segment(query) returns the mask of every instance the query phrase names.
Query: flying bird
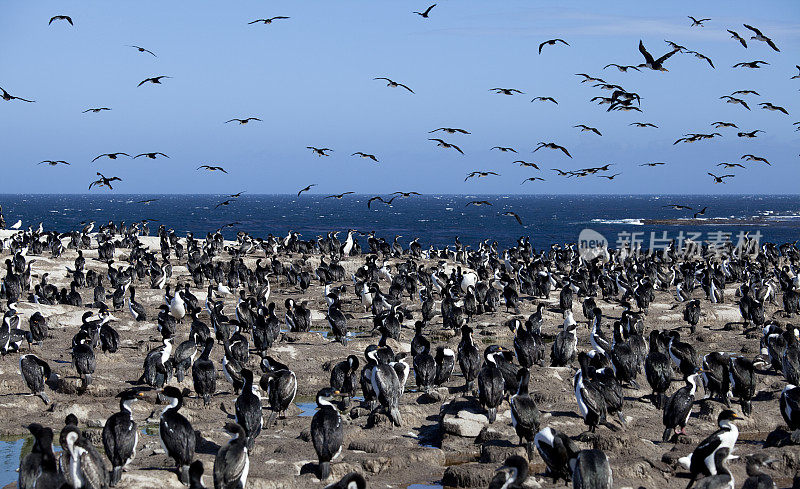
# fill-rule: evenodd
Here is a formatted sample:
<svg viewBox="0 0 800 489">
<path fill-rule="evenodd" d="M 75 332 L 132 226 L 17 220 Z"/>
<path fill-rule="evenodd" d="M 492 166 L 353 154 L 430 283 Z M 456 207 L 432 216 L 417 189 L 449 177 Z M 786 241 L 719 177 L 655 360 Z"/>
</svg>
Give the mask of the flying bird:
<svg viewBox="0 0 800 489">
<path fill-rule="evenodd" d="M 763 109 L 774 111 L 778 111 L 788 115 L 788 111 L 784 108 L 780 106 L 777 106 L 769 102 L 765 102 L 757 104 Z"/>
<path fill-rule="evenodd" d="M 538 165 L 532 162 L 527 162 L 522 160 L 518 160 L 513 162 L 514 163 L 519 163 L 521 167 L 532 167 L 537 169 L 538 170 L 540 169 Z"/>
<path fill-rule="evenodd" d="M 698 26 L 702 27 L 705 25 L 702 23 L 712 20 L 709 18 L 697 19 L 692 16 L 688 16 L 692 21 L 691 27 Z"/>
<path fill-rule="evenodd" d="M 517 151 L 510 147 L 504 147 L 497 146 L 493 147 L 489 150 L 498 149 L 502 152 L 512 152 L 517 153 Z"/>
<path fill-rule="evenodd" d="M 355 156 L 357 155 L 362 158 L 367 158 L 371 159 L 376 162 L 378 162 L 378 160 L 375 155 L 365 153 L 361 152 L 356 152 L 351 155 L 351 156 Z"/>
<path fill-rule="evenodd" d="M 437 146 L 439 146 L 445 148 L 445 149 L 452 148 L 456 150 L 463 155 L 464 153 L 457 145 L 451 144 L 446 142 L 441 139 L 435 138 L 428 138 L 428 140 L 435 141 L 437 142 Z"/>
<path fill-rule="evenodd" d="M 233 194 L 229 195 L 229 197 L 233 198 L 237 198 L 239 197 L 244 193 L 246 193 L 246 191 L 240 191 L 240 192 Z"/>
<path fill-rule="evenodd" d="M 163 153 L 159 152 L 152 152 L 150 153 L 146 153 L 138 154 L 137 156 L 133 157 L 135 159 L 144 156 L 151 159 L 155 159 L 159 155 L 164 157 L 169 158 L 169 156 Z"/>
<path fill-rule="evenodd" d="M 731 96 L 740 95 L 746 95 L 750 94 L 758 96 L 760 96 L 761 95 L 757 92 L 753 90 L 738 90 L 731 93 Z"/>
<path fill-rule="evenodd" d="M 661 207 L 666 207 L 670 208 L 674 210 L 693 210 L 693 208 L 692 207 L 678 204 L 667 204 L 669 205 L 664 205 Z"/>
<path fill-rule="evenodd" d="M 131 47 L 136 49 L 141 53 L 148 53 L 154 56 L 154 57 L 158 57 L 153 52 L 149 50 L 139 46 L 133 45 L 128 45 L 128 47 Z"/>
<path fill-rule="evenodd" d="M 743 155 L 740 159 L 742 159 L 746 161 L 754 161 L 766 163 L 767 165 L 771 166 L 771 165 L 767 159 L 763 157 L 756 156 L 751 154 L 745 154 L 747 155 Z"/>
<path fill-rule="evenodd" d="M 588 126 L 583 124 L 579 124 L 579 125 L 572 126 L 576 128 L 581 128 L 581 132 L 593 132 L 600 136 L 602 136 L 601 132 L 596 128 Z"/>
<path fill-rule="evenodd" d="M 382 197 L 378 196 L 374 196 L 368 200 L 368 208 L 371 208 L 371 203 L 376 200 L 377 200 L 385 204 L 389 205 L 391 202 L 395 197 L 394 197 L 388 201 L 384 200 Z"/>
<path fill-rule="evenodd" d="M 748 110 L 751 110 L 745 101 L 741 99 L 730 96 L 723 96 L 719 98 L 721 99 L 725 99 L 727 104 L 728 103 L 739 104 L 741 105 Z"/>
<path fill-rule="evenodd" d="M 122 181 L 122 179 L 116 176 L 108 178 L 98 171 L 96 174 L 100 177 L 99 179 L 90 183 L 89 188 L 90 190 L 94 185 L 101 186 L 106 186 L 113 191 L 113 188 L 110 182 L 117 181 Z"/>
<path fill-rule="evenodd" d="M 705 215 L 705 213 L 707 209 L 707 207 L 704 207 L 703 209 L 695 213 L 694 213 L 693 217 L 695 220 L 698 216 L 702 215 Z"/>
<path fill-rule="evenodd" d="M 59 164 L 69 165 L 71 164 L 63 160 L 44 160 L 37 164 L 47 164 L 50 166 L 56 166 Z"/>
<path fill-rule="evenodd" d="M 511 88 L 493 88 L 488 91 L 495 91 L 496 94 L 512 95 L 515 93 L 523 94 L 526 92 L 523 92 L 517 89 Z"/>
<path fill-rule="evenodd" d="M 650 127 L 654 128 L 658 128 L 658 126 L 652 123 L 633 122 L 635 123 L 630 123 L 629 125 L 641 128 Z"/>
<path fill-rule="evenodd" d="M 428 132 L 430 133 L 434 133 L 438 131 L 443 131 L 449 134 L 461 133 L 464 134 L 471 134 L 471 133 L 465 130 L 457 128 L 448 128 L 443 127 L 436 129 Z"/>
<path fill-rule="evenodd" d="M 732 30 L 728 29 L 727 32 L 731 34 L 731 38 L 736 40 L 740 42 L 744 48 L 747 48 L 747 44 L 744 38 L 743 38 L 736 32 Z"/>
<path fill-rule="evenodd" d="M 472 134 L 472 133 L 463 129 L 459 129 L 454 127 L 441 127 L 437 129 L 435 129 L 432 131 L 428 131 L 428 133 L 432 133 L 438 131 L 443 131 L 449 134 L 461 133 L 462 134 Z"/>
<path fill-rule="evenodd" d="M 161 79 L 166 78 L 172 78 L 169 76 L 162 75 L 162 76 L 147 78 L 139 83 L 137 87 L 141 86 L 146 83 L 149 82 L 153 84 L 161 84 Z"/>
<path fill-rule="evenodd" d="M 759 132 L 765 132 L 765 131 L 757 129 L 750 132 L 738 132 L 737 135 L 739 137 L 749 138 L 753 138 L 758 137 L 755 135 Z"/>
<path fill-rule="evenodd" d="M 335 194 L 331 195 L 325 197 L 325 199 L 332 198 L 341 199 L 346 195 L 352 194 L 356 192 L 350 191 L 339 194 Z"/>
<path fill-rule="evenodd" d="M 271 23 L 275 20 L 288 19 L 291 17 L 283 16 L 277 16 L 273 17 L 264 19 L 257 19 L 247 23 L 249 24 L 247 25 L 258 23 L 260 22 L 266 25 Z"/>
<path fill-rule="evenodd" d="M 222 202 L 221 202 L 215 206 L 215 209 L 219 208 L 221 206 L 227 206 L 231 203 L 236 201 L 234 199 L 230 199 Z"/>
<path fill-rule="evenodd" d="M 581 83 L 590 82 L 594 82 L 605 83 L 605 80 L 604 80 L 600 78 L 594 77 L 584 73 L 578 73 L 574 75 L 577 76 L 581 76 L 585 78 L 581 81 Z"/>
<path fill-rule="evenodd" d="M 31 100 L 18 97 L 10 95 L 7 91 L 0 87 L 0 91 L 2 91 L 2 96 L 0 96 L 4 101 L 18 100 L 31 103 L 36 102 L 33 100 Z"/>
<path fill-rule="evenodd" d="M 297 195 L 300 196 L 301 193 L 312 190 L 311 189 L 311 188 L 317 186 L 317 184 L 311 184 L 300 190 Z"/>
<path fill-rule="evenodd" d="M 333 151 L 332 149 L 328 148 L 319 148 L 308 146 L 305 148 L 309 149 L 319 157 L 326 156 L 331 156 L 325 152 L 327 151 Z"/>
<path fill-rule="evenodd" d="M 698 52 L 689 50 L 690 51 L 685 51 L 689 54 L 693 54 L 696 57 L 703 60 L 707 61 L 712 68 L 715 68 L 711 59 L 704 55 Z"/>
<path fill-rule="evenodd" d="M 402 87 L 404 88 L 413 94 L 415 92 L 407 86 L 401 83 L 396 82 L 388 78 L 384 77 L 377 77 L 373 79 L 376 80 L 383 80 L 387 81 L 387 86 L 393 88 Z"/>
<path fill-rule="evenodd" d="M 551 102 L 557 105 L 558 105 L 558 102 L 552 97 L 546 97 L 538 96 L 531 100 L 531 102 L 539 101 L 546 102 Z"/>
<path fill-rule="evenodd" d="M 419 15 L 424 18 L 429 18 L 429 14 L 432 9 L 436 6 L 436 4 L 432 4 L 423 12 L 419 12 L 415 11 L 411 13 L 413 13 Z"/>
<path fill-rule="evenodd" d="M 545 181 L 545 179 L 540 177 L 530 177 L 525 179 L 524 179 L 521 184 L 521 185 L 529 181 L 534 182 L 538 180 L 543 181 Z"/>
<path fill-rule="evenodd" d="M 606 65 L 603 69 L 605 69 L 609 67 L 615 67 L 621 72 L 626 72 L 630 69 L 632 69 L 636 71 L 640 71 L 638 67 L 633 65 L 620 65 L 615 63 L 611 63 Z"/>
<path fill-rule="evenodd" d="M 217 166 L 202 165 L 197 168 L 197 170 L 201 169 L 205 169 L 209 171 L 222 171 L 222 172 L 227 174 L 228 173 L 223 167 Z"/>
<path fill-rule="evenodd" d="M 669 71 L 662 65 L 666 60 L 680 50 L 676 49 L 665 54 L 658 59 L 654 59 L 653 57 L 645 48 L 642 41 L 640 39 L 639 48 L 639 52 L 643 55 L 645 59 L 645 63 L 638 65 L 640 67 L 644 67 L 649 68 L 653 70 L 660 71 Z"/>
<path fill-rule="evenodd" d="M 148 199 L 144 200 L 138 201 L 135 203 L 143 204 L 147 205 L 153 202 L 160 200 L 161 199 Z"/>
<path fill-rule="evenodd" d="M 800 65 L 796 65 L 796 67 L 798 70 L 798 74 L 791 77 L 790 79 L 800 79 Z"/>
<path fill-rule="evenodd" d="M 645 163 L 638 165 L 641 166 L 655 167 L 658 166 L 664 165 L 667 163 L 661 162 L 652 162 L 650 163 Z"/>
<path fill-rule="evenodd" d="M 733 123 L 720 121 L 715 121 L 717 122 L 713 122 L 710 124 L 716 128 L 726 128 L 730 127 L 737 128 L 739 127 L 737 125 Z"/>
<path fill-rule="evenodd" d="M 254 117 L 249 117 L 245 119 L 234 118 L 227 121 L 225 122 L 228 123 L 236 121 L 241 125 L 242 125 L 246 124 L 251 121 L 261 121 L 261 119 Z"/>
<path fill-rule="evenodd" d="M 737 163 L 730 163 L 722 162 L 715 165 L 718 166 L 723 166 L 725 169 L 736 168 L 736 167 L 744 169 L 745 167 L 744 165 Z"/>
<path fill-rule="evenodd" d="M 665 40 L 665 44 L 666 43 L 675 50 L 677 50 L 680 52 L 687 50 L 687 48 L 674 42 L 669 40 Z"/>
<path fill-rule="evenodd" d="M 569 157 L 572 158 L 571 154 L 570 154 L 566 148 L 555 143 L 551 142 L 546 143 L 544 142 L 540 142 L 537 147 L 532 151 L 535 152 L 542 148 L 554 149 L 555 150 L 560 150 Z"/>
<path fill-rule="evenodd" d="M 477 176 L 479 178 L 485 177 L 489 175 L 493 175 L 498 176 L 500 175 L 495 172 L 489 171 L 474 171 L 470 173 L 467 176 L 464 180 L 465 182 L 469 179 Z"/>
<path fill-rule="evenodd" d="M 709 172 L 710 173 L 706 173 L 714 178 L 714 183 L 716 184 L 721 183 L 725 184 L 724 179 L 736 176 L 732 174 L 721 175 L 723 176 L 717 176 Z"/>
<path fill-rule="evenodd" d="M 617 174 L 609 175 L 598 175 L 598 177 L 605 178 L 612 180 L 616 177 L 622 174 L 620 173 L 615 173 Z"/>
<path fill-rule="evenodd" d="M 486 205 L 490 206 L 494 205 L 489 202 L 484 200 L 482 201 L 471 201 L 466 204 L 465 207 L 467 207 L 471 205 L 479 206 Z"/>
<path fill-rule="evenodd" d="M 750 39 L 766 42 L 771 48 L 777 52 L 780 52 L 780 50 L 774 43 L 770 38 L 762 34 L 760 30 L 752 26 L 745 24 L 743 24 L 744 27 L 752 31 L 755 35 L 750 37 L 752 38 Z"/>
<path fill-rule="evenodd" d="M 83 111 L 82 113 L 92 112 L 94 113 L 98 113 L 102 111 L 112 110 L 109 108 L 105 107 L 101 107 L 99 108 L 90 108 Z"/>
<path fill-rule="evenodd" d="M 765 61 L 761 60 L 754 60 L 756 61 L 748 62 L 743 62 L 737 63 L 731 67 L 735 68 L 740 67 L 746 68 L 757 69 L 761 68 L 760 64 L 769 65 L 769 63 Z"/>
<path fill-rule="evenodd" d="M 62 15 L 57 15 L 50 18 L 48 25 L 52 24 L 54 21 L 59 20 L 63 20 L 67 21 L 70 25 L 74 25 L 72 20 L 70 16 Z"/>
<path fill-rule="evenodd" d="M 103 157 L 107 157 L 110 159 L 115 160 L 117 159 L 119 155 L 122 155 L 130 157 L 130 155 L 126 153 L 122 152 L 118 152 L 116 153 L 112 153 L 102 154 L 94 158 L 92 161 L 93 162 Z"/>
<path fill-rule="evenodd" d="M 411 196 L 412 195 L 418 195 L 416 196 L 422 195 L 419 193 L 414 191 L 408 192 L 397 191 L 390 194 L 393 195 L 399 195 L 403 197 L 401 198 L 407 198 Z"/>
<path fill-rule="evenodd" d="M 505 211 L 507 212 L 500 213 L 500 215 L 514 217 L 520 225 L 524 225 L 520 217 L 515 212 L 509 211 Z"/>
<path fill-rule="evenodd" d="M 564 44 L 564 45 L 571 46 L 565 40 L 557 38 L 558 39 L 552 39 L 545 41 L 540 44 L 538 50 L 540 55 L 542 51 L 542 48 L 546 45 L 554 46 L 557 42 L 560 42 Z"/>
</svg>

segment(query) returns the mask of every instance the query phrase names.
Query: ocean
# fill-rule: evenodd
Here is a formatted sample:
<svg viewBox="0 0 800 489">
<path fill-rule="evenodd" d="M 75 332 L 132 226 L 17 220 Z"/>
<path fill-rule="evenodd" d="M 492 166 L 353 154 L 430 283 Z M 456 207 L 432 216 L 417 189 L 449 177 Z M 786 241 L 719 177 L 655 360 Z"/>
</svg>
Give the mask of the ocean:
<svg viewBox="0 0 800 489">
<path fill-rule="evenodd" d="M 340 200 L 309 193 L 301 195 L 243 195 L 227 206 L 214 207 L 230 197 L 223 195 L 131 195 L 109 194 L 53 195 L 0 195 L 0 199 L 7 226 L 21 219 L 25 228 L 43 222 L 46 228 L 61 231 L 76 229 L 81 221 L 95 220 L 99 225 L 110 220 L 129 222 L 152 218 L 151 235 L 161 223 L 183 236 L 188 230 L 202 236 L 229 223 L 239 223 L 222 231 L 226 237 L 234 237 L 237 231 L 245 231 L 255 236 L 284 235 L 290 230 L 300 233 L 305 240 L 332 231 L 346 231 L 351 228 L 363 232 L 374 232 L 390 241 L 399 234 L 404 247 L 416 236 L 424 247 L 452 245 L 456 236 L 466 245 L 475 246 L 483 239 L 496 240 L 501 247 L 513 246 L 519 236 L 529 236 L 534 246 L 540 248 L 556 243 L 576 242 L 581 231 L 588 228 L 602 234 L 612 246 L 632 236 L 647 247 L 651 237 L 671 239 L 694 232 L 694 239 L 710 240 L 729 239 L 735 243 L 741 232 L 760 233 L 760 240 L 781 243 L 800 240 L 800 196 L 603 195 L 426 195 L 395 199 L 391 206 L 374 201 L 371 209 L 367 208 L 368 195 L 348 195 Z M 674 210 L 665 206 L 671 204 L 689 205 L 694 211 Z M 522 226 L 512 217 L 499 215 L 506 211 L 516 212 L 524 222 Z M 487 200 L 493 205 L 473 206 L 467 202 Z M 692 219 L 693 214 L 705 207 L 705 215 Z M 148 199 L 159 199 L 149 204 L 137 203 Z"/>
</svg>

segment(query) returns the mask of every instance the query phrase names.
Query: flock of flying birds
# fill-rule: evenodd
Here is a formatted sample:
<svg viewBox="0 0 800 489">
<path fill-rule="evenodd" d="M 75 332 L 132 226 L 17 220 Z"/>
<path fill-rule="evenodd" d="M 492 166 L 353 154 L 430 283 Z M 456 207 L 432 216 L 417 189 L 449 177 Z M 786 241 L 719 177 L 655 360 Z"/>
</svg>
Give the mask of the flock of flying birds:
<svg viewBox="0 0 800 489">
<path fill-rule="evenodd" d="M 592 83 L 593 87 L 610 92 L 610 96 L 596 96 L 590 100 L 600 105 L 607 105 L 607 111 L 641 112 L 641 95 L 601 78 L 584 73 L 577 73 L 582 79 L 580 83 Z M 615 68 L 620 72 L 648 70 L 668 71 L 664 64 L 676 54 L 690 54 L 708 63 L 712 69 L 716 69 L 712 60 L 705 55 L 672 41 L 666 41 L 670 50 L 656 59 L 639 40 L 638 49 L 645 62 L 637 65 L 609 63 L 602 69 Z M 551 168 L 559 177 L 578 178 L 593 176 L 613 180 L 621 174 L 610 169 L 614 164 L 572 170 Z M 732 29 L 726 29 L 733 39 L 745 49 L 751 49 L 754 41 L 763 43 L 776 52 L 781 52 L 773 40 L 751 25 L 742 24 L 752 34 L 749 39 Z M 738 90 L 719 98 L 727 103 L 736 104 L 749 111 L 752 104 L 745 97 L 761 96 L 753 90 Z M 717 121 L 711 124 L 716 130 L 735 129 L 738 138 L 756 138 L 763 130 L 744 131 L 733 122 Z M 675 145 L 697 142 L 723 136 L 722 132 L 686 133 L 674 142 Z M 558 151 L 571 160 L 573 156 L 567 148 L 555 142 L 538 142 L 533 152 L 545 149 Z M 106 187 L 113 189 L 112 182 L 123 180 L 116 176 L 107 177 L 99 171 L 88 187 Z M 398 196 L 420 195 L 415 192 L 397 192 L 384 197 L 378 196 L 370 198 L 367 204 L 370 209 L 375 201 L 389 205 Z M 439 148 L 455 151 L 463 155 L 464 151 L 456 144 L 437 137 L 428 137 Z M 538 54 L 542 54 L 543 48 L 571 45 L 565 39 L 557 38 L 543 41 L 538 45 Z M 760 60 L 735 63 L 732 69 L 762 69 L 768 62 Z M 432 134 L 471 135 L 469 131 L 459 128 L 441 127 L 428 132 Z M 386 81 L 389 88 L 402 88 L 410 95 L 416 93 L 408 86 L 386 77 L 375 77 L 374 80 Z M 497 94 L 509 96 L 520 95 L 526 93 L 516 88 L 495 87 L 488 90 Z M 723 184 L 736 174 L 707 171 L 715 184 Z M 468 173 L 465 180 L 501 175 L 494 171 L 476 170 Z M 290 19 L 286 15 L 252 20 L 248 24 L 269 24 Z M 755 106 L 788 115 L 787 109 L 771 102 L 761 102 Z M 772 165 L 766 157 L 752 154 L 741 155 L 743 161 Z M 334 150 L 326 147 L 306 146 L 317 157 L 329 157 Z M 159 85 L 171 76 L 160 75 L 143 79 L 137 86 L 148 84 Z M 103 153 L 91 161 L 106 158 L 114 161 L 121 156 L 131 158 L 127 152 Z M 602 137 L 602 133 L 598 128 L 580 123 L 572 127 Z M 14 96 L 1 88 L 3 100 L 34 103 L 34 100 Z M 259 117 L 231 118 L 226 123 L 234 122 L 242 125 L 262 121 Z M 223 166 L 203 164 L 196 170 L 229 173 Z M 66 15 L 55 15 L 48 23 L 65 22 L 74 27 L 73 19 Z M 542 170 L 537 163 L 520 159 L 512 162 L 522 167 Z M 152 159 L 170 157 L 161 152 L 140 153 L 132 158 L 145 157 Z M 548 96 L 536 96 L 530 102 L 559 104 L 555 98 Z M 658 125 L 651 122 L 630 122 L 630 127 L 658 129 Z M 723 170 L 746 167 L 741 163 L 723 162 L 715 165 Z M 703 27 L 712 19 L 689 17 L 692 27 Z M 374 154 L 358 151 L 350 155 L 379 162 L 379 158 Z M 158 57 L 153 51 L 137 45 L 127 45 L 141 53 Z M 64 160 L 44 160 L 39 163 L 54 166 L 71 164 Z M 435 3 L 423 11 L 413 13 L 428 20 Z M 87 108 L 83 113 L 97 113 L 112 110 L 108 107 Z M 495 146 L 490 149 L 517 154 L 517 150 L 510 147 Z M 521 183 L 545 181 L 543 177 L 533 176 L 524 179 Z M 666 162 L 647 162 L 638 166 L 645 167 L 663 166 Z M 340 199 L 355 192 L 348 191 L 326 197 Z M 473 201 L 466 205 L 492 205 L 486 201 Z M 298 196 L 316 186 L 312 184 L 300 189 Z M 514 217 L 522 224 L 520 217 L 512 212 L 502 213 Z M 800 79 L 800 66 L 796 66 L 799 72 L 791 79 Z M 225 206 L 233 201 L 227 200 L 216 207 Z M 795 130 L 800 130 L 800 122 L 794 122 Z"/>
</svg>

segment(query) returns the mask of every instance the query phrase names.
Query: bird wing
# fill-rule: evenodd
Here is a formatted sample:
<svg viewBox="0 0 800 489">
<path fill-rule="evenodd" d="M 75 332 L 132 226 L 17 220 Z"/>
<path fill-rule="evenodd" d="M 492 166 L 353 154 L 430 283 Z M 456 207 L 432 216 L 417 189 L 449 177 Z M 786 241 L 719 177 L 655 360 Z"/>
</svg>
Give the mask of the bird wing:
<svg viewBox="0 0 800 489">
<path fill-rule="evenodd" d="M 559 149 L 565 153 L 568 157 L 572 158 L 571 154 L 569 153 L 567 149 L 562 146 L 556 145 L 556 148 Z"/>
<path fill-rule="evenodd" d="M 104 156 L 107 156 L 107 154 L 103 154 L 101 155 L 100 155 L 94 158 L 92 161 L 93 162 L 100 158 Z"/>
<path fill-rule="evenodd" d="M 450 146 L 457 150 L 457 151 L 463 155 L 464 153 L 459 147 L 453 144 L 450 145 Z"/>
<path fill-rule="evenodd" d="M 657 64 L 661 64 L 674 54 L 680 50 L 676 49 L 672 51 L 667 53 L 659 58 L 656 62 Z"/>
<path fill-rule="evenodd" d="M 151 78 L 148 78 L 140 82 L 137 86 L 137 87 L 141 86 L 145 83 L 149 81 L 153 81 L 152 80 Z"/>
<path fill-rule="evenodd" d="M 654 59 L 652 56 L 645 48 L 642 41 L 640 40 L 639 46 L 638 48 L 640 52 L 644 57 L 647 63 L 653 64 L 654 63 Z"/>
<path fill-rule="evenodd" d="M 543 42 L 539 45 L 538 51 L 540 55 L 542 50 L 542 49 L 545 44 L 547 44 L 547 41 Z"/>
<path fill-rule="evenodd" d="M 223 487 L 236 487 L 236 483 L 239 482 L 248 464 L 248 455 L 243 451 L 230 450 L 227 445 L 218 451 L 220 452 L 217 457 L 221 456 L 224 461 L 222 465 L 224 467 L 223 478 Z M 215 465 L 217 464 L 215 460 Z"/>
<path fill-rule="evenodd" d="M 743 24 L 744 27 L 752 31 L 758 36 L 763 36 L 763 35 L 760 30 L 747 24 Z"/>
<path fill-rule="evenodd" d="M 409 92 L 414 93 L 414 91 L 407 86 L 403 84 L 397 84 L 400 86 L 408 90 Z"/>
<path fill-rule="evenodd" d="M 433 4 L 427 8 L 424 13 L 425 15 L 429 14 L 429 13 L 436 5 L 437 4 Z"/>
</svg>

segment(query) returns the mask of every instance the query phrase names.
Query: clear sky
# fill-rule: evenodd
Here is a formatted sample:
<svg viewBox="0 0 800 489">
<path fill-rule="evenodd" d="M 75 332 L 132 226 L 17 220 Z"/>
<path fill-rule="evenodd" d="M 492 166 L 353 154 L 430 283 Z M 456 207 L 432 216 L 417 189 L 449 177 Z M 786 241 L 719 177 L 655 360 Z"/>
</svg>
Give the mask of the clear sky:
<svg viewBox="0 0 800 489">
<path fill-rule="evenodd" d="M 421 1 L 135 1 L 5 0 L 0 18 L 0 86 L 15 96 L 33 99 L 36 103 L 0 100 L 1 193 L 84 193 L 97 172 L 121 177 L 113 193 L 292 193 L 314 182 L 317 193 L 417 191 L 424 193 L 796 193 L 800 168 L 800 133 L 792 123 L 800 120 L 800 79 L 792 79 L 800 62 L 800 4 L 796 0 L 683 2 L 503 1 L 439 0 L 427 20 L 413 13 L 430 5 Z M 609 112 L 589 99 L 611 94 L 584 82 L 575 73 L 587 73 L 640 94 L 642 112 Z M 677 54 L 664 63 L 669 72 L 603 70 L 607 63 L 640 64 L 639 40 L 657 57 L 669 51 L 665 38 L 710 57 L 717 69 L 689 54 Z M 615 179 L 558 177 L 550 168 L 572 170 L 610 163 Z M 168 159 L 91 159 L 103 153 L 159 152 L 169 155 Z M 720 138 L 673 146 L 674 140 L 686 133 L 722 133 Z M 738 138 L 734 128 L 713 129 L 713 121 L 735 122 L 741 131 L 763 130 L 756 139 Z M 743 95 L 751 111 L 718 98 L 746 88 L 761 95 Z M 781 53 L 754 39 L 742 23 L 753 25 L 775 41 Z M 547 148 L 531 153 L 539 142 L 555 142 L 568 148 L 574 159 Z M 467 129 L 471 135 L 432 135 L 427 132 L 442 126 Z M 428 137 L 439 137 L 462 148 L 466 155 L 437 147 Z M 724 185 L 714 185 L 707 172 L 737 175 Z M 385 76 L 409 86 L 414 94 L 372 79 Z M 768 158 L 772 166 L 739 160 L 746 152 Z M 501 174 L 463 182 L 467 174 L 477 169 Z M 731 68 L 736 62 L 768 61 L 762 69 Z M 571 45 L 545 46 L 538 55 L 538 43 L 558 36 Z M 758 108 L 759 101 L 786 107 L 790 115 Z M 510 96 L 493 94 L 493 87 L 516 88 L 526 93 Z M 162 85 L 136 85 L 145 78 L 168 74 Z M 330 157 L 316 157 L 306 146 L 333 148 Z M 229 174 L 195 170 L 201 164 L 223 166 Z M 542 171 L 512 165 L 515 159 L 536 162 Z M 283 15 L 291 19 L 248 25 L 251 20 Z M 702 27 L 690 27 L 689 15 L 711 19 Z M 747 50 L 725 31 L 731 28 L 747 39 Z M 243 125 L 224 121 L 248 116 L 263 119 Z M 40 160 L 67 160 L 71 166 L 36 165 Z M 578 123 L 598 128 L 603 137 L 572 127 Z M 356 151 L 377 155 L 379 162 L 349 156 Z M 747 168 L 721 169 L 719 162 L 742 162 Z M 47 22 L 53 15 L 70 15 L 75 26 L 62 21 Z M 559 103 L 530 102 L 534 96 L 553 96 Z M 653 122 L 659 129 L 631 127 L 630 122 Z M 518 154 L 489 150 L 494 146 L 513 147 Z M 126 46 L 135 44 L 155 52 L 155 57 Z M 655 160 L 668 163 L 655 168 L 637 166 Z M 110 107 L 112 111 L 81 113 L 91 107 Z M 519 184 L 530 175 L 547 179 Z"/>
</svg>

